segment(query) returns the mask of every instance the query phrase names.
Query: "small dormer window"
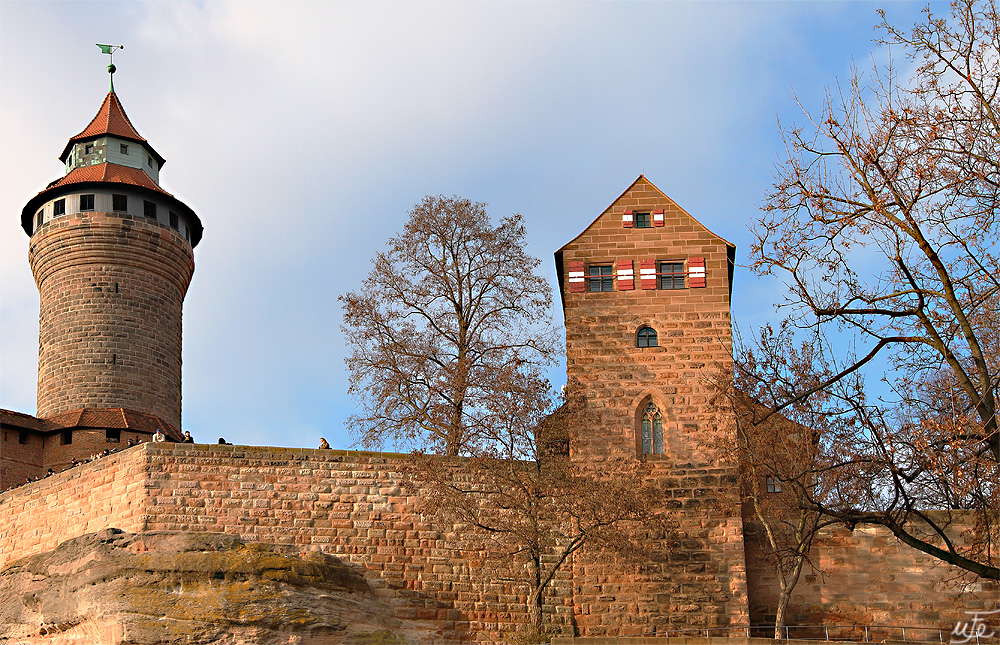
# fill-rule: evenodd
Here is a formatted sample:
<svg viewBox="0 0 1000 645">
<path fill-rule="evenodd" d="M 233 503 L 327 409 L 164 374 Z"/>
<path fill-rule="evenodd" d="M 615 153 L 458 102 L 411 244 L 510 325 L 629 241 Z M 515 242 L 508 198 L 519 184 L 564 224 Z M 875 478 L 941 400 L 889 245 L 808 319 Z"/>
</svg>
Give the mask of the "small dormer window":
<svg viewBox="0 0 1000 645">
<path fill-rule="evenodd" d="M 126 144 L 120 144 L 120 150 L 121 154 L 123 154 L 127 155 L 128 153 L 128 147 L 130 147 Z"/>
<path fill-rule="evenodd" d="M 147 155 L 147 160 L 148 166 L 152 168 L 153 166 L 153 160 L 151 156 Z"/>
<path fill-rule="evenodd" d="M 92 154 L 94 149 L 94 148 L 93 144 L 85 144 L 85 154 Z"/>
</svg>

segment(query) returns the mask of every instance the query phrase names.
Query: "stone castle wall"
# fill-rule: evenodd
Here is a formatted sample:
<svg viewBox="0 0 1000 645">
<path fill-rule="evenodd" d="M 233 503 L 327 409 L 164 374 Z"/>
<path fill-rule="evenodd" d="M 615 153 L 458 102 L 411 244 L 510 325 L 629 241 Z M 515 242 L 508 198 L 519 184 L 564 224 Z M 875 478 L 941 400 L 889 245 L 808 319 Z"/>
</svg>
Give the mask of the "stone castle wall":
<svg viewBox="0 0 1000 645">
<path fill-rule="evenodd" d="M 68 215 L 44 223 L 30 238 L 29 259 L 40 296 L 40 306 L 37 416 L 44 417 L 79 408 L 130 408 L 158 416 L 179 428 L 181 415 L 181 329 L 182 303 L 194 269 L 192 247 L 177 231 L 144 217 L 120 213 L 87 212 Z"/>
<path fill-rule="evenodd" d="M 795 625 L 864 625 L 895 626 L 896 630 L 880 629 L 869 635 L 871 640 L 899 639 L 899 626 L 912 628 L 907 639 L 938 641 L 940 636 L 947 642 L 952 628 L 960 621 L 971 620 L 967 612 L 986 612 L 1000 609 L 1000 584 L 971 576 L 957 568 L 901 543 L 884 527 L 860 526 L 850 531 L 840 525 L 821 529 L 790 601 L 789 623 Z M 764 556 L 765 539 L 756 519 L 747 522 L 746 545 L 751 617 L 754 624 L 772 624 L 779 594 L 779 588 L 772 565 Z M 972 526 L 960 514 L 950 528 L 951 538 L 959 544 L 970 542 Z M 824 637 L 824 630 L 802 628 L 791 631 L 790 637 Z M 863 630 L 858 629 L 852 635 L 839 630 L 834 635 L 864 638 Z"/>
<path fill-rule="evenodd" d="M 394 595 L 397 616 L 436 621 L 445 639 L 495 642 L 527 620 L 524 591 L 505 584 L 490 584 L 478 575 L 479 555 L 461 550 L 465 528 L 419 514 L 420 491 L 407 486 L 399 456 L 289 448 L 146 443 L 0 495 L 0 568 L 21 557 L 49 550 L 68 538 L 112 526 L 130 531 L 157 530 L 231 533 L 245 540 L 294 545 L 306 550 L 320 550 L 365 567 L 369 580 Z M 635 563 L 579 552 L 546 599 L 545 613 L 567 633 L 594 636 L 714 627 L 735 628 L 746 625 L 747 607 L 765 607 L 775 591 L 765 569 L 751 551 L 746 582 L 750 599 L 738 593 L 744 578 L 718 569 L 717 562 L 727 560 L 742 568 L 742 528 L 728 519 L 715 518 L 699 499 L 724 472 L 691 472 L 686 477 L 666 480 L 666 505 L 673 509 L 683 530 L 659 543 L 651 542 L 647 561 Z M 814 554 L 825 575 L 810 573 L 803 579 L 795 620 L 831 623 L 860 620 L 909 625 L 930 624 L 950 630 L 960 612 L 987 606 L 944 582 L 956 571 L 933 563 L 881 531 L 831 532 Z"/>
</svg>

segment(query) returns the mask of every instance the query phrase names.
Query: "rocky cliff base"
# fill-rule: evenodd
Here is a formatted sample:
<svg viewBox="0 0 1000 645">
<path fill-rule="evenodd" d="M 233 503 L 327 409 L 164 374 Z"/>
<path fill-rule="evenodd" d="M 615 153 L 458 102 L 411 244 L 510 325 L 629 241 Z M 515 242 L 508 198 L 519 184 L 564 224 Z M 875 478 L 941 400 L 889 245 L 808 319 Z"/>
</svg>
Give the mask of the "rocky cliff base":
<svg viewBox="0 0 1000 645">
<path fill-rule="evenodd" d="M 124 644 L 136 645 L 173 644 L 361 644 L 430 643 L 438 640 L 429 625 L 394 618 L 389 604 L 375 594 L 358 570 L 329 555 L 249 542 L 224 534 L 160 532 L 126 533 L 114 528 L 68 540 L 52 551 L 16 561 L 0 571 L 0 642 L 19 645 Z"/>
</svg>

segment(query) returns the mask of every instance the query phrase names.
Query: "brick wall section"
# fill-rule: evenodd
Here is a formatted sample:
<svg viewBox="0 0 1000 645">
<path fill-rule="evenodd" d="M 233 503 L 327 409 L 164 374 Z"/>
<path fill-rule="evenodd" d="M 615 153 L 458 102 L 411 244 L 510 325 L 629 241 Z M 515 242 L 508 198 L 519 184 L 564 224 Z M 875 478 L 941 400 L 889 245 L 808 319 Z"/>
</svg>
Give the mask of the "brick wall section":
<svg viewBox="0 0 1000 645">
<path fill-rule="evenodd" d="M 15 559 L 49 550 L 66 539 L 105 528 L 226 532 L 254 541 L 299 545 L 302 549 L 319 549 L 365 566 L 375 587 L 389 591 L 399 616 L 437 620 L 446 638 L 497 642 L 524 618 L 524 596 L 501 584 L 485 585 L 475 574 L 475 560 L 461 550 L 462 527 L 443 525 L 416 512 L 419 492 L 404 486 L 398 458 L 363 453 L 258 447 L 146 443 L 0 495 L 0 568 Z M 685 477 L 665 482 L 678 494 L 674 507 L 686 532 L 650 546 L 648 561 L 634 565 L 582 553 L 574 559 L 573 578 L 561 577 L 545 608 L 557 624 L 576 625 L 579 635 L 594 636 L 686 629 L 710 613 L 702 604 L 715 597 L 719 624 L 738 604 L 734 584 L 744 580 L 717 564 L 723 560 L 743 564 L 740 526 L 729 519 L 713 519 L 697 492 L 726 486 L 714 477 L 728 477 L 728 471 L 692 469 Z M 826 577 L 808 575 L 801 583 L 800 620 L 832 624 L 861 620 L 898 624 L 940 626 L 947 631 L 962 611 L 996 607 L 996 587 L 981 590 L 978 599 L 946 586 L 956 572 L 876 531 L 833 531 L 813 552 Z M 770 590 L 756 558 L 750 558 L 750 605 L 766 604 Z M 727 586 L 731 601 L 720 601 Z"/>
<path fill-rule="evenodd" d="M 792 597 L 789 610 L 790 622 L 801 625 L 838 624 L 900 625 L 935 627 L 942 628 L 946 641 L 957 621 L 969 621 L 965 612 L 1000 610 L 1000 585 L 993 581 L 980 580 L 972 583 L 959 569 L 901 543 L 884 527 L 862 526 L 852 532 L 842 527 L 828 527 L 820 533 Z M 757 522 L 752 521 L 747 524 L 747 574 L 751 600 L 751 615 L 756 623 L 772 622 L 779 591 L 772 566 L 762 556 L 763 539 Z M 968 539 L 970 527 L 959 519 L 950 536 L 960 544 Z M 931 640 L 938 640 L 938 634 L 933 632 Z"/>
<path fill-rule="evenodd" d="M 143 217 L 125 214 L 87 213 L 60 217 L 44 224 L 30 237 L 29 260 L 40 295 L 40 321 L 37 416 L 44 417 L 72 409 L 125 407 L 156 415 L 180 428 L 181 408 L 181 306 L 194 269 L 192 247 L 178 232 Z"/>
<path fill-rule="evenodd" d="M 144 506 L 145 488 L 143 484 L 148 468 L 146 456 L 141 450 L 133 449 L 108 456 L 0 494 L 0 569 L 12 560 L 52 549 L 67 539 L 109 527 L 115 527 L 130 531 L 140 530 L 143 522 L 142 511 Z"/>
<path fill-rule="evenodd" d="M 709 379 L 731 364 L 729 258 L 731 245 L 706 229 L 642 175 L 590 225 L 557 253 L 567 338 L 567 380 L 580 385 L 597 420 L 575 438 L 570 450 L 577 458 L 598 464 L 611 456 L 634 458 L 640 455 L 641 413 L 653 401 L 663 416 L 664 454 L 646 457 L 668 492 L 664 502 L 678 526 L 675 535 L 650 543 L 649 561 L 623 577 L 611 575 L 616 564 L 580 557 L 574 563 L 576 619 L 584 635 L 602 633 L 602 623 L 619 624 L 621 633 L 640 633 L 650 628 L 720 627 L 748 624 L 742 537 L 734 472 L 714 446 L 733 432 L 730 419 L 722 418 L 711 403 L 712 391 Z M 643 289 L 642 260 L 687 263 L 690 258 L 705 258 L 707 286 L 693 289 L 686 275 L 683 289 Z M 623 291 L 616 275 L 612 292 L 571 291 L 571 263 L 583 263 L 585 274 L 592 265 L 632 268 L 635 279 Z M 644 228 L 622 226 L 625 210 L 651 213 L 663 209 L 663 225 Z M 657 330 L 658 347 L 637 347 L 636 330 L 647 325 Z"/>
<path fill-rule="evenodd" d="M 366 567 L 376 587 L 383 586 L 394 598 L 398 617 L 438 621 L 445 639 L 497 642 L 527 621 L 525 590 L 504 583 L 484 583 L 474 559 L 460 549 L 465 529 L 418 513 L 419 491 L 405 486 L 399 458 L 339 451 L 194 444 L 147 443 L 0 495 L 0 564 L 54 547 L 58 542 L 108 525 L 131 530 L 154 530 L 228 532 L 247 540 L 290 545 L 327 552 Z M 571 590 L 568 572 L 556 581 L 545 610 L 554 622 L 569 625 Z M 117 515 L 107 509 L 110 503 L 126 510 Z"/>
<path fill-rule="evenodd" d="M 43 466 L 43 451 L 44 439 L 41 434 L 22 429 L 5 427 L 0 432 L 0 479 L 0 490 L 4 490 L 10 485 L 43 475 L 47 471 Z"/>
</svg>

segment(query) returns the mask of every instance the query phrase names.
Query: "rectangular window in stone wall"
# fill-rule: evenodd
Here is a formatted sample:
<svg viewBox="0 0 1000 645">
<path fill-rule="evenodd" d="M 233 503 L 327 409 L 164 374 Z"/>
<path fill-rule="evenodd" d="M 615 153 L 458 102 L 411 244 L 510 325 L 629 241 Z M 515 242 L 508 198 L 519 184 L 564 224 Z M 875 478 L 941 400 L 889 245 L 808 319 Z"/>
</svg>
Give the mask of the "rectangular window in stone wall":
<svg viewBox="0 0 1000 645">
<path fill-rule="evenodd" d="M 683 262 L 659 262 L 657 277 L 659 289 L 684 289 L 684 266 Z"/>
<path fill-rule="evenodd" d="M 68 445 L 72 444 L 72 440 L 73 438 L 72 434 L 72 430 L 64 430 L 61 435 L 61 445 Z"/>
<path fill-rule="evenodd" d="M 53 216 L 57 216 L 65 214 L 65 199 L 58 199 L 53 204 Z"/>
<path fill-rule="evenodd" d="M 121 429 L 106 429 L 106 441 L 110 443 L 119 443 L 121 436 Z"/>
<path fill-rule="evenodd" d="M 650 212 L 635 212 L 634 215 L 634 224 L 636 228 L 651 228 Z"/>
<path fill-rule="evenodd" d="M 588 267 L 588 287 L 590 292 L 600 292 L 605 291 L 609 292 L 613 290 L 612 266 L 608 265 L 601 265 L 599 266 L 592 266 Z"/>
<path fill-rule="evenodd" d="M 128 212 L 128 200 L 126 195 L 114 194 L 112 196 L 112 205 L 113 211 L 120 212 Z"/>
<path fill-rule="evenodd" d="M 771 493 L 776 493 L 781 492 L 780 482 L 775 478 L 769 476 L 765 477 L 765 482 L 766 492 Z"/>
<path fill-rule="evenodd" d="M 148 218 L 156 219 L 157 215 L 156 210 L 156 204 L 145 199 L 143 204 L 144 208 L 143 215 Z"/>
<path fill-rule="evenodd" d="M 84 194 L 80 196 L 80 211 L 89 211 L 94 210 L 95 206 L 95 194 Z"/>
</svg>

